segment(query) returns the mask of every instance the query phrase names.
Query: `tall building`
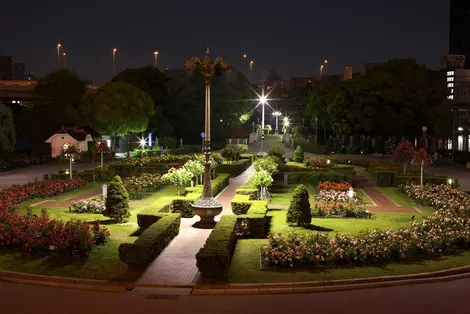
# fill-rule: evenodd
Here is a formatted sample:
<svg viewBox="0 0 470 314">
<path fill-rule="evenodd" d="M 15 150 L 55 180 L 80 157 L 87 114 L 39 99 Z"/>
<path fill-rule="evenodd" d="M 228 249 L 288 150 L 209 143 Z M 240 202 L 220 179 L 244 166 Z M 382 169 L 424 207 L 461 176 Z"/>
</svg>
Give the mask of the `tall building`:
<svg viewBox="0 0 470 314">
<path fill-rule="evenodd" d="M 450 0 L 450 10 L 449 33 L 449 55 L 464 55 L 466 60 L 465 61 L 465 67 L 470 68 L 470 0 Z"/>
<path fill-rule="evenodd" d="M 13 77 L 12 72 L 13 67 L 12 66 L 12 57 L 10 56 L 0 56 L 0 80 L 12 80 Z"/>
<path fill-rule="evenodd" d="M 13 79 L 16 80 L 26 80 L 26 76 L 27 76 L 25 63 L 14 63 L 13 66 Z"/>
</svg>

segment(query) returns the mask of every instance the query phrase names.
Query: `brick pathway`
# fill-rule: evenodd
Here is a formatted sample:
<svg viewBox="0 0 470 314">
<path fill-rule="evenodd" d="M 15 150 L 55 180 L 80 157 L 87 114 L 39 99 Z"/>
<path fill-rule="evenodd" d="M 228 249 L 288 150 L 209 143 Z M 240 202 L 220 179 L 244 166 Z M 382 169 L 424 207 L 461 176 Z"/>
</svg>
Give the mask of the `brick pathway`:
<svg viewBox="0 0 470 314">
<path fill-rule="evenodd" d="M 212 229 L 201 229 L 193 228 L 192 225 L 199 220 L 198 216 L 191 218 L 182 218 L 180 230 L 180 233 L 150 265 L 138 281 L 139 284 L 189 284 L 197 282 L 199 278 L 199 274 L 196 265 L 195 255 L 204 244 Z M 218 221 L 223 214 L 232 214 L 231 207 L 231 201 L 235 194 L 235 190 L 247 181 L 254 171 L 253 165 L 239 176 L 230 180 L 229 185 L 217 198 L 223 206 L 222 214 L 214 219 Z"/>
<path fill-rule="evenodd" d="M 102 192 L 101 188 L 98 188 L 94 189 L 74 197 L 64 200 L 59 201 L 53 200 L 48 200 L 37 203 L 31 206 L 31 207 L 52 208 L 66 208 L 70 207 L 72 202 L 91 198 L 102 194 Z"/>
<path fill-rule="evenodd" d="M 363 176 L 357 176 L 359 183 L 359 185 L 362 189 L 371 199 L 377 206 L 367 206 L 367 209 L 371 212 L 407 212 L 414 213 L 418 212 L 415 209 L 406 207 L 399 206 L 390 200 L 380 191 L 376 188 L 374 182 Z"/>
</svg>

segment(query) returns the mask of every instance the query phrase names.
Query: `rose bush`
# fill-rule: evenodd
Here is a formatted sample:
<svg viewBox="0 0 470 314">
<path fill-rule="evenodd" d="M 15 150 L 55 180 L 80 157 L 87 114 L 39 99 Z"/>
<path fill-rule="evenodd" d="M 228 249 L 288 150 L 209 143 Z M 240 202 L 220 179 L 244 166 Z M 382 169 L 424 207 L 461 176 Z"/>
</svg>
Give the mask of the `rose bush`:
<svg viewBox="0 0 470 314">
<path fill-rule="evenodd" d="M 335 234 L 330 239 L 327 234 L 311 233 L 305 236 L 294 233 L 287 236 L 269 235 L 269 244 L 263 248 L 262 255 L 264 262 L 270 265 L 288 266 L 292 267 L 299 264 L 337 266 L 348 264 L 360 266 L 375 264 L 380 264 L 391 261 L 415 258 L 423 258 L 470 248 L 470 197 L 462 192 L 443 185 L 435 186 L 431 185 L 423 186 L 402 186 L 401 189 L 411 198 L 438 210 L 421 222 L 413 222 L 410 228 L 405 228 L 368 231 L 358 236 L 341 235 Z"/>
<path fill-rule="evenodd" d="M 155 192 L 159 190 L 163 183 L 160 175 L 155 174 L 143 173 L 142 175 L 134 177 L 130 177 L 124 180 L 124 186 L 128 192 L 130 199 L 140 199 L 144 198 L 147 193 L 151 193 Z"/>
<path fill-rule="evenodd" d="M 323 191 L 321 190 L 328 191 L 332 190 L 335 191 L 342 191 L 347 192 L 353 186 L 348 182 L 336 182 L 324 181 L 326 182 L 322 182 L 318 183 L 317 187 L 316 187 L 318 191 Z"/>
<path fill-rule="evenodd" d="M 81 187 L 85 186 L 86 182 L 82 179 L 78 178 L 77 179 L 57 180 L 47 180 L 34 182 L 22 185 L 14 185 L 6 189 L 0 191 L 0 209 L 26 201 L 37 198 L 41 198 L 53 196 Z"/>
<path fill-rule="evenodd" d="M 71 207 L 71 211 L 75 213 L 93 213 L 100 214 L 104 211 L 105 207 L 104 201 L 100 200 L 92 199 L 83 199 L 85 200 L 74 201 L 72 202 Z"/>
<path fill-rule="evenodd" d="M 13 207 L 6 207 L 0 210 L 0 248 L 18 251 L 24 254 L 40 254 L 57 253 L 61 256 L 75 259 L 87 257 L 95 245 L 100 245 L 107 242 L 110 235 L 108 230 L 98 224 L 93 225 L 80 221 L 72 221 L 66 222 L 49 218 L 47 212 L 43 209 L 41 215 L 38 217 L 32 215 L 22 216 Z"/>
</svg>

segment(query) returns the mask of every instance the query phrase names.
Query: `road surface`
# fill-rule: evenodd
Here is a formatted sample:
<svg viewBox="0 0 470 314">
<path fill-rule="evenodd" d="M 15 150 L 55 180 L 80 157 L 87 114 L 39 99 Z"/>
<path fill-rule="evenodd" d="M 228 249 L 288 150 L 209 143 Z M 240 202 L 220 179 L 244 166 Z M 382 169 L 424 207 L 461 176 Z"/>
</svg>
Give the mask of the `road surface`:
<svg viewBox="0 0 470 314">
<path fill-rule="evenodd" d="M 115 314 L 146 314 L 150 313 L 193 314 L 231 313 L 236 314 L 255 313 L 284 314 L 288 313 L 361 314 L 401 314 L 416 313 L 435 314 L 450 313 L 455 314 L 470 313 L 470 306 L 468 300 L 470 293 L 470 278 L 451 282 L 351 291 L 309 294 L 262 295 L 244 296 L 204 296 L 176 295 L 174 299 L 168 298 L 157 298 L 152 292 L 136 292 L 114 293 L 69 290 L 56 288 L 0 283 L 0 313 L 11 314 L 28 314 L 32 313 L 45 314 L 65 313 L 70 314 L 80 313 Z"/>
</svg>

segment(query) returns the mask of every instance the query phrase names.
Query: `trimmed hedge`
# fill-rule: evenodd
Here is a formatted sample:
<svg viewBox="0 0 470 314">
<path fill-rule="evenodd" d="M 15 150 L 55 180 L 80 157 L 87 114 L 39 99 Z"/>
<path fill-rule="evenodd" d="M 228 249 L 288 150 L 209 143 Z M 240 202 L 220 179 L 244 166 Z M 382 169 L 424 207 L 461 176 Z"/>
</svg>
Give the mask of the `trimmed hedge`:
<svg viewBox="0 0 470 314">
<path fill-rule="evenodd" d="M 137 268 L 143 268 L 148 266 L 163 250 L 179 232 L 181 217 L 179 214 L 164 214 L 163 216 L 155 215 L 157 221 L 148 227 L 134 243 L 121 243 L 118 249 L 120 260 L 125 263 L 130 267 Z"/>
<path fill-rule="evenodd" d="M 245 171 L 251 164 L 251 160 L 249 159 L 241 159 L 232 163 L 225 163 L 218 166 L 216 170 L 217 173 L 228 173 L 231 177 L 235 177 L 239 175 Z"/>
<path fill-rule="evenodd" d="M 352 171 L 342 171 L 338 172 L 334 171 L 318 172 L 305 172 L 307 171 L 299 172 L 290 172 L 286 173 L 288 177 L 288 184 L 297 184 L 306 183 L 316 185 L 320 182 L 328 181 L 333 182 L 343 182 L 347 181 L 354 185 L 356 171 Z M 274 181 L 278 183 L 284 181 L 284 173 L 279 173 L 272 176 Z"/>
<path fill-rule="evenodd" d="M 240 156 L 240 160 L 246 159 L 250 160 L 250 164 L 251 164 L 255 161 L 256 157 L 256 154 L 241 154 Z"/>
<path fill-rule="evenodd" d="M 294 139 L 293 142 L 293 147 L 302 146 L 304 152 L 318 154 L 325 154 L 327 149 L 327 145 L 316 145 L 304 139 Z"/>
<path fill-rule="evenodd" d="M 235 195 L 235 197 L 233 198 L 231 203 L 232 211 L 235 215 L 242 215 L 246 214 L 251 207 L 252 206 L 252 202 L 250 200 L 250 196 L 248 195 Z"/>
<path fill-rule="evenodd" d="M 168 164 L 164 163 L 156 164 L 147 164 L 144 166 L 138 166 L 120 163 L 113 164 L 107 165 L 107 168 L 113 171 L 117 175 L 124 177 L 140 176 L 143 173 L 160 174 L 168 172 Z"/>
<path fill-rule="evenodd" d="M 381 187 L 387 187 L 391 186 L 394 179 L 395 173 L 390 171 L 377 171 L 376 174 L 376 186 Z"/>
<path fill-rule="evenodd" d="M 268 221 L 266 216 L 268 209 L 267 207 L 268 203 L 264 200 L 250 200 L 250 195 L 235 195 L 232 201 L 232 210 L 239 218 L 237 226 L 237 235 L 240 236 L 254 238 L 263 238 L 266 236 L 267 232 Z"/>
<path fill-rule="evenodd" d="M 228 277 L 228 273 L 232 256 L 237 242 L 236 230 L 237 222 L 237 217 L 234 215 L 224 215 L 216 225 L 206 241 L 204 247 L 200 249 L 196 256 L 196 264 L 204 279 L 215 280 L 222 280 L 226 281 Z"/>
</svg>

